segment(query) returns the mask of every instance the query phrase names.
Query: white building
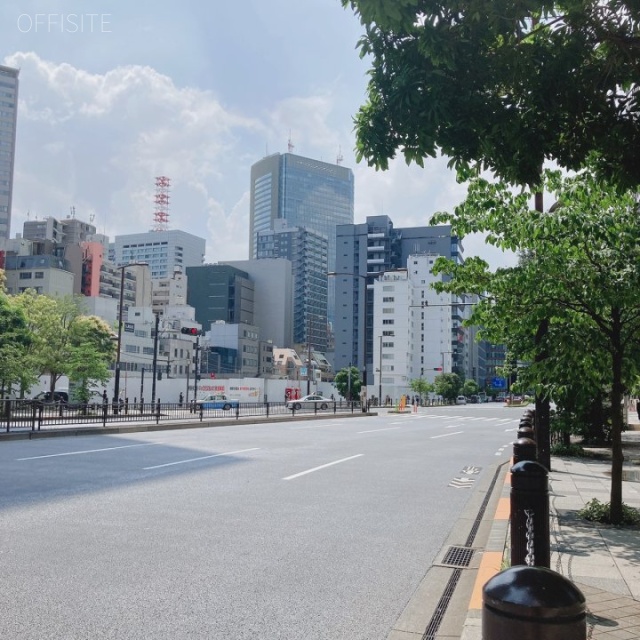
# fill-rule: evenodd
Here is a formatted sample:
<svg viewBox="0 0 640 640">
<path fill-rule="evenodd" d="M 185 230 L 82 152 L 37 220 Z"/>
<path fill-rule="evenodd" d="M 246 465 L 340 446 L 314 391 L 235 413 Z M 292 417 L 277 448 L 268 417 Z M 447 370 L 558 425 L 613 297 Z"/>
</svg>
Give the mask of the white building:
<svg viewBox="0 0 640 640">
<path fill-rule="evenodd" d="M 462 330 L 452 313 L 452 295 L 444 293 L 439 294 L 431 286 L 437 278 L 430 272 L 438 256 L 433 254 L 409 255 L 406 269 L 387 272 L 374 282 L 374 388 L 369 390 L 369 394 L 383 399 L 388 396 L 395 402 L 404 394 L 413 395 L 410 386 L 411 380 L 421 378 L 432 383 L 438 374 L 452 372 L 453 339 L 458 339 L 458 332 Z"/>
<path fill-rule="evenodd" d="M 171 277 L 177 268 L 184 271 L 186 267 L 203 265 L 206 244 L 204 239 L 180 230 L 167 230 L 165 231 L 153 231 L 119 236 L 115 236 L 115 242 L 110 245 L 110 260 L 116 264 L 121 265 L 136 262 L 143 262 L 149 265 L 152 279 L 163 279 Z"/>
</svg>

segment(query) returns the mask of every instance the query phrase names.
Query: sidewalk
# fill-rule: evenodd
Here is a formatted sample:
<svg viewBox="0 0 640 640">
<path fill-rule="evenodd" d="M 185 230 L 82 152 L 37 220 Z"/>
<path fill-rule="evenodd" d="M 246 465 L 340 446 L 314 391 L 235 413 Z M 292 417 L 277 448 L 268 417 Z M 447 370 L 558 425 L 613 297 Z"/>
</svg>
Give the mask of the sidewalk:
<svg viewBox="0 0 640 640">
<path fill-rule="evenodd" d="M 640 638 L 640 527 L 618 527 L 589 523 L 578 518 L 576 513 L 593 498 L 607 503 L 610 499 L 610 460 L 601 460 L 553 457 L 549 483 L 550 499 L 551 569 L 570 579 L 585 595 L 587 606 L 587 639 L 620 640 Z M 463 630 L 460 640 L 481 640 L 482 606 L 482 585 L 501 569 L 495 544 L 507 551 L 505 560 L 509 560 L 508 531 L 504 520 L 508 519 L 509 483 L 508 473 L 495 514 L 488 545 L 481 561 Z M 628 431 L 622 435 L 625 458 L 623 477 L 623 503 L 640 509 L 640 431 Z"/>
</svg>

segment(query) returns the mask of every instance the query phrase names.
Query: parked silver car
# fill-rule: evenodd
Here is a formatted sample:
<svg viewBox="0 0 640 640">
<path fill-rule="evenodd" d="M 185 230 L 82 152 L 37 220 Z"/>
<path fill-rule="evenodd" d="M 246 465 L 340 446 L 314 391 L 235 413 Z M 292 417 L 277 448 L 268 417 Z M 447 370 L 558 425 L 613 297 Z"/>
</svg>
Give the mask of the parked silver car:
<svg viewBox="0 0 640 640">
<path fill-rule="evenodd" d="M 299 399 L 287 402 L 287 408 L 292 410 L 309 409 L 316 409 L 325 410 L 333 405 L 333 401 L 316 394 L 311 394 Z"/>
</svg>

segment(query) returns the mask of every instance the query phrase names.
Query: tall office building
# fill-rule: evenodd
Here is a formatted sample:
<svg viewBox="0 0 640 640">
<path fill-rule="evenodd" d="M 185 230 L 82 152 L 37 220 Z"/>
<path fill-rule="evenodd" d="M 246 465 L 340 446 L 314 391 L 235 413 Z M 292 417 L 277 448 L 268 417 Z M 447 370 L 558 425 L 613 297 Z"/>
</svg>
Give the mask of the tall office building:
<svg viewBox="0 0 640 640">
<path fill-rule="evenodd" d="M 400 228 L 395 229 L 389 216 L 368 216 L 365 223 L 342 225 L 337 228 L 337 252 L 335 284 L 335 323 L 334 327 L 335 345 L 334 367 L 336 371 L 351 364 L 362 370 L 366 368 L 368 380 L 373 380 L 373 355 L 374 351 L 373 316 L 374 304 L 373 282 L 384 272 L 407 268 L 408 256 L 418 254 L 434 254 L 444 256 L 461 262 L 463 248 L 457 237 L 452 235 L 450 226 Z M 452 370 L 462 369 L 464 354 L 460 353 L 459 362 L 453 359 Z M 460 321 L 459 310 L 452 307 L 452 321 Z"/>
<path fill-rule="evenodd" d="M 18 84 L 19 70 L 0 65 L 0 239 L 9 239 L 10 235 L 14 166 L 17 118 Z"/>
<path fill-rule="evenodd" d="M 336 229 L 338 225 L 354 223 L 354 178 L 352 170 L 342 166 L 319 161 L 288 153 L 282 154 L 277 153 L 266 157 L 254 164 L 251 169 L 250 212 L 250 256 L 255 259 L 258 254 L 258 233 L 275 229 L 275 220 L 284 219 L 290 227 L 304 228 L 323 235 L 328 239 L 328 271 L 334 271 L 336 262 Z M 329 321 L 333 319 L 333 305 L 332 285 L 330 281 L 329 286 L 328 311 Z"/>
<path fill-rule="evenodd" d="M 326 236 L 303 228 L 289 227 L 286 220 L 275 220 L 275 230 L 258 232 L 257 260 L 284 258 L 291 262 L 293 270 L 294 293 L 293 298 L 293 340 L 296 345 L 310 347 L 323 353 L 327 351 L 327 324 L 328 242 Z"/>
</svg>

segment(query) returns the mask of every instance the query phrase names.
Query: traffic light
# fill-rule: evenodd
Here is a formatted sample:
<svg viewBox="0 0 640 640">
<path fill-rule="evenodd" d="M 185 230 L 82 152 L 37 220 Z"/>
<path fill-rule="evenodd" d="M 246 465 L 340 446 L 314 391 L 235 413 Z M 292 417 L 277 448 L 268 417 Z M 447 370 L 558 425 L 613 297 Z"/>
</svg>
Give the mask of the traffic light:
<svg viewBox="0 0 640 640">
<path fill-rule="evenodd" d="M 181 333 L 184 334 L 196 337 L 202 335 L 202 333 L 199 329 L 195 328 L 186 327 L 182 327 L 181 329 Z"/>
<path fill-rule="evenodd" d="M 441 372 L 443 370 L 442 367 L 436 367 L 432 370 Z"/>
</svg>

